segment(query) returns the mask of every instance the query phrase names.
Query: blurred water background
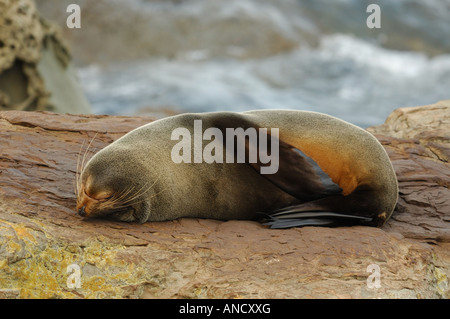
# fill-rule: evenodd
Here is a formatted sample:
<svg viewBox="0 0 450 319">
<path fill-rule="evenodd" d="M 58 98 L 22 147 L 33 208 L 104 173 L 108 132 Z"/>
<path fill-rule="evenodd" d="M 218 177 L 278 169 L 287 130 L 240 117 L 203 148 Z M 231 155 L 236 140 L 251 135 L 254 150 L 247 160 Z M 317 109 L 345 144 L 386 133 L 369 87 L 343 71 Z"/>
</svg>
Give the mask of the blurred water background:
<svg viewBox="0 0 450 319">
<path fill-rule="evenodd" d="M 382 1 L 344 0 L 101 0 L 35 0 L 42 15 L 60 24 L 72 50 L 82 84 L 95 113 L 129 115 L 153 113 L 157 110 L 181 112 L 191 112 L 285 108 L 317 111 L 337 116 L 362 127 L 381 124 L 394 108 L 428 104 L 450 98 L 450 0 L 386 0 Z M 65 9 L 69 3 L 78 3 L 82 9 L 81 29 L 68 29 L 65 25 L 68 14 Z M 368 29 L 366 7 L 373 2 L 381 7 L 381 29 Z"/>
</svg>

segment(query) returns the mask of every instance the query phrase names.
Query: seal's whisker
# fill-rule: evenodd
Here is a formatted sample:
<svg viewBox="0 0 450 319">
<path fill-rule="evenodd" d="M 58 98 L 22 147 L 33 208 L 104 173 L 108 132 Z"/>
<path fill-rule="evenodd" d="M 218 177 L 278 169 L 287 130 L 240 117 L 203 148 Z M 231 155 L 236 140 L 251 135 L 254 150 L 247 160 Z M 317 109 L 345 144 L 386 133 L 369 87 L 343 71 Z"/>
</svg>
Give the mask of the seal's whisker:
<svg viewBox="0 0 450 319">
<path fill-rule="evenodd" d="M 125 204 L 131 202 L 137 198 L 141 197 L 143 195 L 147 192 L 152 188 L 153 184 L 149 187 L 146 189 L 145 189 L 148 184 L 147 183 L 143 186 L 135 193 L 129 198 L 128 198 L 124 201 L 122 201 L 122 204 Z"/>
<path fill-rule="evenodd" d="M 149 198 L 142 199 L 136 202 L 132 203 L 134 205 L 140 204 L 141 203 L 147 200 L 149 200 L 157 196 L 161 193 L 168 189 L 169 188 L 165 188 L 163 189 L 157 193 L 156 193 Z M 114 209 L 120 209 L 129 207 L 131 205 L 126 205 L 122 204 L 122 205 L 114 207 Z"/>
<path fill-rule="evenodd" d="M 119 203 L 117 202 L 122 202 L 124 198 L 134 190 L 135 186 L 131 186 L 129 187 L 120 193 L 119 192 L 118 196 L 113 196 L 108 202 L 112 204 Z"/>
<path fill-rule="evenodd" d="M 130 197 L 128 199 L 127 197 L 135 188 L 135 186 L 131 186 L 121 193 L 116 197 L 114 197 L 103 204 L 106 206 L 113 206 L 117 203 L 121 203 L 119 204 L 121 205 L 113 207 L 116 209 L 124 208 L 129 206 L 131 204 L 129 203 L 137 204 L 148 199 L 144 199 L 138 202 L 133 202 L 137 199 L 145 194 L 152 189 L 159 179 L 159 177 L 149 186 L 149 182 L 146 183 Z M 149 198 L 153 198 L 155 196 L 153 196 Z"/>
<path fill-rule="evenodd" d="M 148 199 L 151 199 L 157 196 L 161 193 L 167 190 L 168 188 L 167 187 L 163 189 L 156 193 L 152 196 Z"/>
<path fill-rule="evenodd" d="M 95 133 L 95 134 L 88 145 L 85 152 L 83 156 L 83 158 L 81 166 L 81 172 L 84 168 L 85 163 L 86 159 L 86 156 L 93 142 L 98 134 L 98 132 Z"/>
<path fill-rule="evenodd" d="M 153 187 L 158 181 L 160 177 L 159 175 L 152 184 L 148 187 L 146 186 L 149 184 L 148 182 L 143 185 L 131 198 L 127 199 L 128 200 L 122 203 L 127 203 L 133 201 L 137 198 L 141 197 L 142 196 L 152 189 Z"/>
<path fill-rule="evenodd" d="M 123 200 L 134 190 L 135 186 L 130 186 L 123 191 L 113 196 L 102 203 L 99 205 L 104 209 L 105 209 L 109 207 L 114 207 L 114 209 L 121 208 L 122 206 L 116 206 L 116 204 L 120 204 L 123 205 L 124 201 Z"/>
<path fill-rule="evenodd" d="M 119 196 L 113 198 L 114 201 L 120 201 L 122 200 L 135 189 L 135 188 L 134 184 L 133 186 L 128 187 L 126 190 L 120 193 L 119 192 Z"/>
<path fill-rule="evenodd" d="M 76 175 L 77 187 L 77 192 L 76 190 L 77 197 L 80 192 L 81 184 L 81 175 L 84 169 L 86 163 L 86 156 L 93 142 L 98 134 L 98 132 L 97 131 L 89 143 L 83 155 L 81 162 L 80 164 L 80 160 L 81 152 L 85 143 L 84 139 L 80 149 L 77 161 L 77 171 Z"/>
<path fill-rule="evenodd" d="M 78 153 L 76 170 L 75 181 L 76 185 L 73 186 L 76 186 L 75 193 L 77 199 L 80 191 L 80 174 L 81 176 L 80 167 L 80 162 L 81 152 L 83 148 L 85 141 L 83 140 L 82 144 Z"/>
</svg>

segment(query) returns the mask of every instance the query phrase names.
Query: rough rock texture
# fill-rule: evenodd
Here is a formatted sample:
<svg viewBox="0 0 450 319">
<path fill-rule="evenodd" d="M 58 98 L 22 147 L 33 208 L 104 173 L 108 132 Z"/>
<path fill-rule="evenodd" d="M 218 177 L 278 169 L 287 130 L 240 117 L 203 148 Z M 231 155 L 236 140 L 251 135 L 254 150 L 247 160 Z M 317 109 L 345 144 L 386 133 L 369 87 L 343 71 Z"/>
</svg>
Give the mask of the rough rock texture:
<svg viewBox="0 0 450 319">
<path fill-rule="evenodd" d="M 91 150 L 99 149 L 136 127 L 148 122 L 152 118 L 130 117 L 59 115 L 48 113 L 9 111 L 0 114 L 0 298 L 101 298 L 105 297 L 132 298 L 442 298 L 449 298 L 450 256 L 450 194 L 448 188 L 450 181 L 449 157 L 450 105 L 448 101 L 434 105 L 395 111 L 384 125 L 371 129 L 385 146 L 392 160 L 399 178 L 400 198 L 396 212 L 384 228 L 356 227 L 334 228 L 310 227 L 282 230 L 267 229 L 254 221 L 225 221 L 188 219 L 139 225 L 100 220 L 86 221 L 75 214 L 74 183 L 78 159 L 83 157 L 88 145 L 92 140 Z M 366 270 L 373 263 L 380 268 L 380 288 L 369 288 L 367 281 L 371 273 Z M 70 264 L 79 265 L 81 272 L 80 288 L 68 288 L 75 273 L 67 270 Z"/>
<path fill-rule="evenodd" d="M 385 228 L 393 231 L 397 231 L 408 237 L 439 242 L 450 242 L 450 163 L 450 101 L 443 101 L 434 105 L 417 108 L 401 108 L 394 111 L 387 119 L 384 125 L 367 129 L 380 140 L 387 150 L 390 157 L 394 164 L 398 178 L 400 191 L 400 198 L 397 205 L 397 210 L 391 221 Z"/>
<path fill-rule="evenodd" d="M 79 84 L 72 66 L 70 62 L 71 58 L 68 48 L 64 45 L 60 32 L 56 26 L 40 18 L 38 14 L 33 0 L 12 1 L 8 0 L 0 0 L 0 110 L 49 110 L 61 113 L 90 113 L 90 107 Z"/>
</svg>

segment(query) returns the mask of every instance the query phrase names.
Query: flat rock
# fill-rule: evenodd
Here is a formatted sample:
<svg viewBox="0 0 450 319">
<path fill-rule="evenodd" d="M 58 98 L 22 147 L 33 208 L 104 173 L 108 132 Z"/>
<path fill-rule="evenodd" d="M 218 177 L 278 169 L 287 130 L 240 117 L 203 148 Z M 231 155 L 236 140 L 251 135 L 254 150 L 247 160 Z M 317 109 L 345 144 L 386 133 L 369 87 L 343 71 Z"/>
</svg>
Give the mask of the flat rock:
<svg viewBox="0 0 450 319">
<path fill-rule="evenodd" d="M 443 101 L 436 104 L 422 107 L 401 108 L 394 111 L 381 126 L 367 129 L 378 138 L 387 151 L 393 163 L 399 182 L 400 195 L 395 214 L 385 228 L 386 230 L 397 231 L 410 238 L 444 242 L 450 242 L 450 163 L 450 101 Z"/>
<path fill-rule="evenodd" d="M 3 111 L 0 115 L 0 296 L 4 298 L 449 298 L 450 254 L 450 176 L 449 163 L 450 101 L 428 106 L 396 110 L 383 125 L 369 129 L 383 144 L 392 160 L 399 180 L 400 198 L 394 215 L 382 229 L 361 226 L 339 228 L 309 227 L 280 230 L 268 229 L 254 221 L 221 221 L 205 219 L 187 219 L 138 225 L 104 220 L 85 221 L 76 214 L 74 188 L 76 172 L 80 162 L 129 131 L 154 119 L 147 117 L 133 117 L 82 115 L 61 115 L 43 112 Z M 379 288 L 373 287 L 373 269 L 379 269 Z M 77 276 L 81 278 L 78 287 L 73 285 Z"/>
</svg>

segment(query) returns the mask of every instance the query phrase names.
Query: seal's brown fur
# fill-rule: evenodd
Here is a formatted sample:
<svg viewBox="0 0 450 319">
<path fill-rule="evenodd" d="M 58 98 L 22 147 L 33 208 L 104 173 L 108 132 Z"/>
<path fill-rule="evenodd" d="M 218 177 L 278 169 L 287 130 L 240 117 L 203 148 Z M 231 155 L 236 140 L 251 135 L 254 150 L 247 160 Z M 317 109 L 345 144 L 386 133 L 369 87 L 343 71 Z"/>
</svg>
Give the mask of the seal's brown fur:
<svg viewBox="0 0 450 319">
<path fill-rule="evenodd" d="M 258 219 L 258 213 L 269 213 L 278 210 L 299 213 L 327 212 L 333 220 L 333 213 L 361 216 L 366 224 L 380 226 L 391 216 L 397 200 L 397 180 L 390 161 L 383 147 L 371 134 L 351 124 L 330 116 L 313 112 L 286 110 L 262 110 L 241 113 L 223 112 L 195 114 L 184 114 L 162 119 L 135 129 L 99 152 L 90 160 L 82 172 L 77 204 L 77 209 L 81 215 L 92 217 L 108 216 L 119 220 L 140 222 L 169 220 L 184 217 L 224 219 Z M 171 141 L 171 134 L 174 129 L 181 127 L 187 128 L 193 135 L 193 123 L 197 118 L 202 120 L 203 128 L 216 127 L 220 129 L 242 127 L 279 128 L 280 152 L 280 171 L 273 175 L 262 175 L 249 163 L 173 163 L 170 152 L 177 141 Z M 337 186 L 314 196 L 319 182 L 318 174 L 305 170 L 308 163 L 321 168 Z M 301 196 L 308 190 L 308 201 Z M 211 141 L 204 141 L 204 146 Z M 305 188 L 297 187 L 304 184 Z"/>
</svg>

